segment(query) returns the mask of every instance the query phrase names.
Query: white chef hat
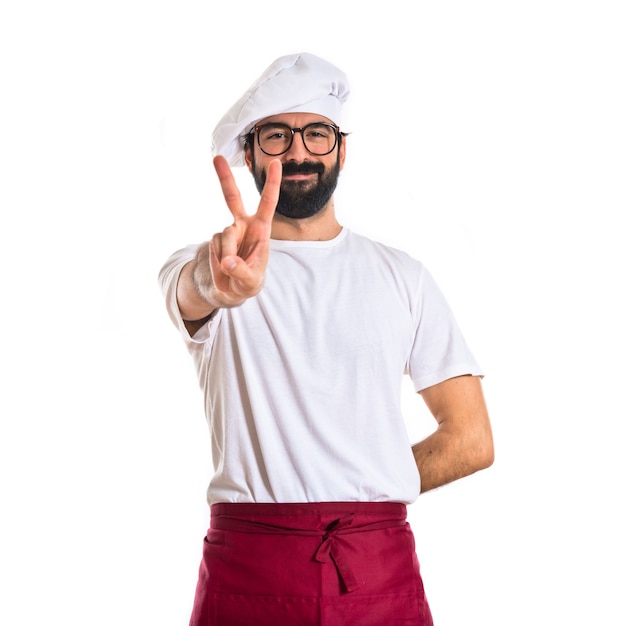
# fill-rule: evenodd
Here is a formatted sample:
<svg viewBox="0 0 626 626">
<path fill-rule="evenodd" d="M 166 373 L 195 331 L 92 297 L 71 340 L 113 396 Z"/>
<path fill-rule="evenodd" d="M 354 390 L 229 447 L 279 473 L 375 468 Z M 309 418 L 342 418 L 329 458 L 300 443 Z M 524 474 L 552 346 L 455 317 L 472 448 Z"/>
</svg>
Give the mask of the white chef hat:
<svg viewBox="0 0 626 626">
<path fill-rule="evenodd" d="M 306 112 L 322 115 L 340 126 L 342 107 L 349 94 L 349 87 L 345 73 L 327 61 L 309 53 L 300 53 L 281 57 L 274 61 L 243 95 L 226 113 L 218 123 L 213 132 L 212 155 L 222 154 L 232 166 L 244 166 L 244 139 L 257 122 L 269 116 L 290 112 Z"/>
</svg>

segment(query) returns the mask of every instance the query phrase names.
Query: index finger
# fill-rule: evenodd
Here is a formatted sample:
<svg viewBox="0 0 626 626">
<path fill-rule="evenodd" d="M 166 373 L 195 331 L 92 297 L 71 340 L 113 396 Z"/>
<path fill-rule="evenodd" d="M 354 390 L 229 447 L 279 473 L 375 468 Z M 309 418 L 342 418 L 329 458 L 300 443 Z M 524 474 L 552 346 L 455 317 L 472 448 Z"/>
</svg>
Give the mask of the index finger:
<svg viewBox="0 0 626 626">
<path fill-rule="evenodd" d="M 277 158 L 269 162 L 266 179 L 262 192 L 256 216 L 263 220 L 267 221 L 271 220 L 278 202 L 282 177 L 282 163 Z"/>
<path fill-rule="evenodd" d="M 228 162 L 225 157 L 218 155 L 213 158 L 214 167 L 216 171 L 226 203 L 231 213 L 235 219 L 246 215 L 240 193 Z"/>
</svg>

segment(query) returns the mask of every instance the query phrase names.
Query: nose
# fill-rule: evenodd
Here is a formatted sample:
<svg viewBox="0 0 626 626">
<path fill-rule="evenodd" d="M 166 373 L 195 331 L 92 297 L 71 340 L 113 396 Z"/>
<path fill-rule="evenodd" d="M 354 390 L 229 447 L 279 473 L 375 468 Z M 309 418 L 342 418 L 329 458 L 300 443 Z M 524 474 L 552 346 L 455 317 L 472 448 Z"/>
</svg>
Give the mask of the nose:
<svg viewBox="0 0 626 626">
<path fill-rule="evenodd" d="M 302 130 L 298 129 L 293 134 L 292 142 L 290 147 L 284 156 L 288 155 L 292 159 L 298 161 L 304 160 L 304 158 L 307 158 L 310 154 L 304 145 L 303 135 Z"/>
</svg>

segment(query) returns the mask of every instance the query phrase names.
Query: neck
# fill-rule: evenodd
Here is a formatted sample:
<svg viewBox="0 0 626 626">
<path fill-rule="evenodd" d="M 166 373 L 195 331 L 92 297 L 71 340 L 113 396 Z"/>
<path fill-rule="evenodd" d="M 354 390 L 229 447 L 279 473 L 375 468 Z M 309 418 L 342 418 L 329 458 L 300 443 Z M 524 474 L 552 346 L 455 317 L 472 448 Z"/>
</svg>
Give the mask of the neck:
<svg viewBox="0 0 626 626">
<path fill-rule="evenodd" d="M 289 218 L 277 213 L 274 214 L 272 225 L 271 238 L 279 240 L 308 241 L 324 241 L 334 239 L 340 232 L 343 228 L 338 222 L 335 215 L 334 206 L 332 201 L 321 211 L 315 215 L 309 218 L 297 219 Z"/>
</svg>

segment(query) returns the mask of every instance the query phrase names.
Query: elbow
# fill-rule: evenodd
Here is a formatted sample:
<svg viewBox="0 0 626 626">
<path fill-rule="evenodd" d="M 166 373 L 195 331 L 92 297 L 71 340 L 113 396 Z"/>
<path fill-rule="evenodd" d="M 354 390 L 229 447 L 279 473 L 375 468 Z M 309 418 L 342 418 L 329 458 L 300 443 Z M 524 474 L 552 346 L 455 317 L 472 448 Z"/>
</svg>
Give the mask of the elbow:
<svg viewBox="0 0 626 626">
<path fill-rule="evenodd" d="M 495 460 L 495 454 L 492 446 L 488 453 L 484 453 L 481 460 L 482 462 L 480 469 L 486 469 L 492 466 Z"/>
<path fill-rule="evenodd" d="M 486 469 L 493 465 L 495 458 L 495 451 L 493 438 L 490 432 L 488 434 L 482 437 L 479 443 L 476 447 L 476 455 L 477 471 L 480 470 Z"/>
</svg>

